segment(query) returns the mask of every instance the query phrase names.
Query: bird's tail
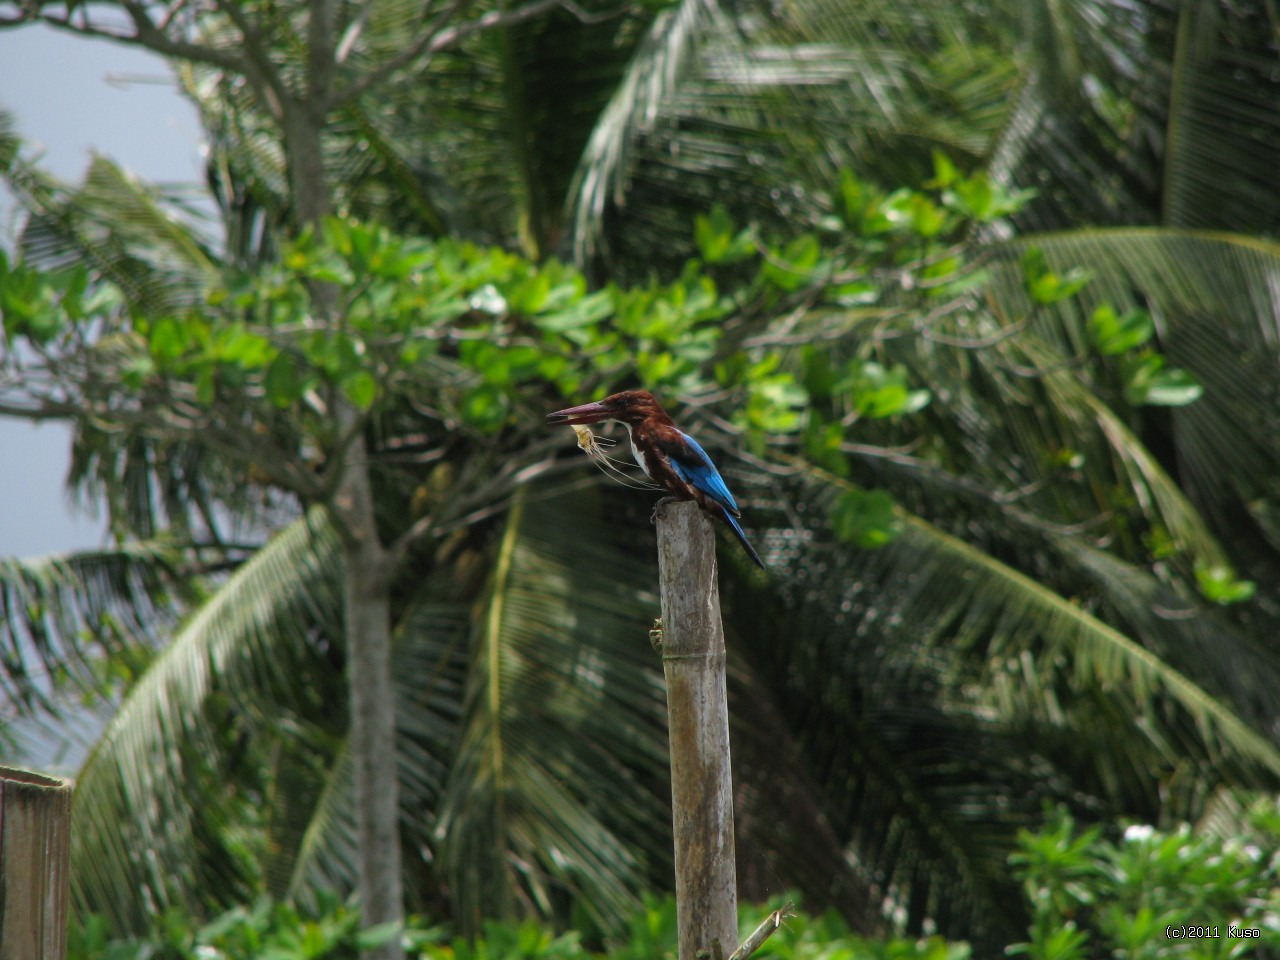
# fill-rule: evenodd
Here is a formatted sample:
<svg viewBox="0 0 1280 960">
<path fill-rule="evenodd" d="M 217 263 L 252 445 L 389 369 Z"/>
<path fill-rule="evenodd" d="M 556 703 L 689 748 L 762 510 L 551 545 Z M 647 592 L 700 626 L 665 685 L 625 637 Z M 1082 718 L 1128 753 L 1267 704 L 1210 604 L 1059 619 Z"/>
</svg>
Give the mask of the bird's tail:
<svg viewBox="0 0 1280 960">
<path fill-rule="evenodd" d="M 721 505 L 720 514 L 736 535 L 756 565 L 763 569 L 765 565 L 751 543 L 738 521 L 731 513 Z"/>
</svg>

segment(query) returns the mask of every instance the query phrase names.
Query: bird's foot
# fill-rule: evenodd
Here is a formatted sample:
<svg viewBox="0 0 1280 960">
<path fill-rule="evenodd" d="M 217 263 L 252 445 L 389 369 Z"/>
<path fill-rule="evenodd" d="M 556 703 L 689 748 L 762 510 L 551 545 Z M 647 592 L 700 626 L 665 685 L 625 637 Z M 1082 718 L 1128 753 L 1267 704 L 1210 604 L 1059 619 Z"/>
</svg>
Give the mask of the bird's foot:
<svg viewBox="0 0 1280 960">
<path fill-rule="evenodd" d="M 667 503 L 677 502 L 677 498 L 673 496 L 667 496 L 660 499 L 655 505 L 651 514 L 651 524 L 656 524 L 659 510 Z"/>
</svg>

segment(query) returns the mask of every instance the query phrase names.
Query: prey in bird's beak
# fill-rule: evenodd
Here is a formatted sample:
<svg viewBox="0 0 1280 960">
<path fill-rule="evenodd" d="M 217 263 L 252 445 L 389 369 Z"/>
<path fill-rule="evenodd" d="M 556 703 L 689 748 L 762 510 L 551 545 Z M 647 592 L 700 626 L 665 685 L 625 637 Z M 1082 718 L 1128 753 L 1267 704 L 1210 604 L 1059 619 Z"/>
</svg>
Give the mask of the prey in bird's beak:
<svg viewBox="0 0 1280 960">
<path fill-rule="evenodd" d="M 625 465 L 611 457 L 605 450 L 615 444 L 614 440 L 595 436 L 585 424 L 592 424 L 615 418 L 617 414 L 616 408 L 606 401 L 586 404 L 557 411 L 546 415 L 549 425 L 569 425 L 576 435 L 579 448 L 604 472 L 623 485 L 636 489 L 657 489 L 656 485 L 630 476 L 620 468 Z"/>
<path fill-rule="evenodd" d="M 553 412 L 547 415 L 547 422 L 551 425 L 573 425 L 597 423 L 611 418 L 614 414 L 602 403 L 596 402 L 581 405 Z"/>
</svg>

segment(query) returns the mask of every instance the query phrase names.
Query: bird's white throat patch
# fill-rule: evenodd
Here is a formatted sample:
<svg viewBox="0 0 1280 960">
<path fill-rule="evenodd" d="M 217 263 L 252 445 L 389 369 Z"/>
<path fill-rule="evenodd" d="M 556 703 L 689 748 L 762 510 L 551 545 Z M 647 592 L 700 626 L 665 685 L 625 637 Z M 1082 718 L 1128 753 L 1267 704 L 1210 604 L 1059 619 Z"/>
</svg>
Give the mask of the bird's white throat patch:
<svg viewBox="0 0 1280 960">
<path fill-rule="evenodd" d="M 631 451 L 636 462 L 646 476 L 652 478 L 649 467 L 643 454 L 636 444 L 633 436 L 629 432 L 629 439 Z"/>
</svg>

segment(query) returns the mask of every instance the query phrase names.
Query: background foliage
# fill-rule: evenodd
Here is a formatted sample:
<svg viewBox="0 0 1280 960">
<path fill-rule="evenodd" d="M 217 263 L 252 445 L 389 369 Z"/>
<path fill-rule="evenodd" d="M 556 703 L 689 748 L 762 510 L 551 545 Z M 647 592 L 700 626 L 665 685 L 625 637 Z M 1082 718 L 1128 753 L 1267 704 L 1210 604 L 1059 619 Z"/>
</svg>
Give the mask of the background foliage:
<svg viewBox="0 0 1280 960">
<path fill-rule="evenodd" d="M 335 217 L 302 230 L 278 124 L 248 84 L 214 62 L 178 63 L 211 133 L 210 177 L 225 235 L 202 238 L 160 197 L 99 160 L 76 187 L 53 182 L 28 161 L 12 128 L 0 123 L 0 165 L 31 213 L 16 250 L 0 264 L 3 411 L 74 419 L 73 485 L 108 504 L 119 551 L 1 570 L 7 692 L 16 717 L 46 712 L 69 687 L 119 698 L 119 708 L 78 778 L 76 898 L 117 933 L 143 930 L 166 905 L 205 918 L 265 893 L 313 910 L 323 892 L 351 890 L 355 859 L 337 536 L 320 509 L 325 468 L 348 442 L 324 413 L 340 400 L 360 412 L 383 543 L 426 530 L 402 559 L 392 593 L 401 811 L 411 907 L 473 931 L 495 916 L 571 921 L 575 902 L 605 931 L 623 930 L 644 893 L 669 883 L 662 690 L 644 639 L 655 611 L 647 498 L 601 486 L 541 415 L 627 385 L 656 389 L 724 467 L 770 570 L 761 577 L 726 548 L 721 586 L 730 638 L 741 884 L 748 899 L 796 887 L 816 910 L 833 905 L 861 932 L 938 933 L 985 955 L 1083 902 L 1020 900 L 1007 858 L 1058 803 L 1080 822 L 1200 823 L 1244 792 L 1276 789 L 1280 534 L 1278 357 L 1275 38 L 1262 5 L 1186 2 L 747 4 L 684 3 L 544 11 L 404 61 L 373 94 L 359 84 L 425 28 L 474 24 L 487 12 L 374 4 L 353 37 L 322 148 Z M 291 80 L 305 71 L 302 8 L 247 7 L 259 26 L 294 35 L 270 60 Z M 198 39 L 225 50 L 244 30 L 229 13 L 192 20 Z M 1093 916 L 1080 936 L 1123 936 Z M 1078 856 L 1124 860 L 1122 845 Z"/>
<path fill-rule="evenodd" d="M 1280 949 L 1280 877 L 1280 822 L 1273 802 L 1260 802 L 1247 809 L 1218 809 L 1213 825 L 1200 833 L 1183 827 L 1165 834 L 1144 825 L 1131 825 L 1118 837 L 1105 839 L 1097 828 L 1080 831 L 1062 811 L 1052 812 L 1043 831 L 1023 831 L 1011 860 L 1032 917 L 1026 940 L 1007 946 L 1006 954 L 1046 960 L 1100 956 L 1213 958 L 1242 956 L 1271 957 Z M 360 944 L 389 935 L 387 930 L 358 931 L 358 915 L 329 899 L 321 902 L 316 916 L 304 916 L 289 906 L 262 902 L 252 909 L 236 908 L 197 930 L 181 914 L 171 913 L 148 940 L 110 941 L 103 923 L 92 921 L 75 933 L 69 960 L 341 960 L 355 957 Z M 675 901 L 651 899 L 629 919 L 626 929 L 601 943 L 590 922 L 561 934 L 534 922 L 488 922 L 474 940 L 454 936 L 446 926 L 413 926 L 404 934 L 412 952 L 426 960 L 581 960 L 598 957 L 644 960 L 673 956 L 676 928 Z M 754 956 L 808 960 L 966 960 L 974 955 L 969 944 L 932 937 L 878 940 L 857 936 L 834 910 L 818 915 L 787 910 L 785 922 Z M 744 911 L 741 927 L 744 936 L 782 903 L 776 900 Z"/>
</svg>

